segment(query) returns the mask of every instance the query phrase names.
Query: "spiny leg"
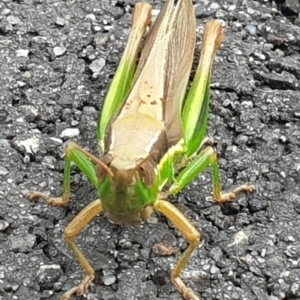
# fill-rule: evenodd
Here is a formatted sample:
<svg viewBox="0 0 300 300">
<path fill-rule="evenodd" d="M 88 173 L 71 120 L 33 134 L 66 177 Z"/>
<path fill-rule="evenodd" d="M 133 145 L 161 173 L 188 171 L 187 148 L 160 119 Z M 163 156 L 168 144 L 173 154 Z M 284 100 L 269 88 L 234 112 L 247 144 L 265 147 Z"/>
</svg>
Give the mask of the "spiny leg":
<svg viewBox="0 0 300 300">
<path fill-rule="evenodd" d="M 201 54 L 201 59 L 198 66 L 195 77 L 185 103 L 182 115 L 183 120 L 185 151 L 186 156 L 183 164 L 185 166 L 176 179 L 170 190 L 171 195 L 180 192 L 186 186 L 200 173 L 208 166 L 211 165 L 213 170 L 213 189 L 214 199 L 218 202 L 224 202 L 233 200 L 240 192 L 251 192 L 255 189 L 253 185 L 243 185 L 229 193 L 222 193 L 221 189 L 219 169 L 217 161 L 217 155 L 213 147 L 205 142 L 205 137 L 209 111 L 210 93 L 210 85 L 212 74 L 213 61 L 217 51 L 221 44 L 223 37 L 223 32 L 222 25 L 217 21 L 214 20 L 207 23 L 205 29 Z M 203 146 L 206 148 L 201 150 Z"/>
<path fill-rule="evenodd" d="M 223 38 L 223 29 L 221 23 L 213 19 L 206 24 L 203 39 L 201 55 L 201 58 L 189 92 L 185 101 L 182 113 L 182 121 L 184 132 L 185 153 L 188 158 L 199 152 L 201 147 L 202 147 L 205 139 L 209 113 L 210 93 L 210 86 L 212 75 L 213 65 L 213 61 L 220 46 Z"/>
<path fill-rule="evenodd" d="M 230 201 L 236 198 L 239 193 L 246 192 L 253 192 L 255 189 L 254 185 L 245 184 L 235 189 L 231 192 L 227 193 L 222 193 L 221 188 L 220 175 L 217 158 L 217 154 L 214 148 L 210 146 L 208 146 L 204 149 L 196 156 L 189 163 L 179 174 L 176 179 L 174 183 L 169 190 L 170 194 L 175 194 L 179 192 L 187 186 L 195 177 L 206 169 L 211 164 L 213 171 L 212 177 L 213 183 L 213 195 L 215 200 L 220 203 Z"/>
<path fill-rule="evenodd" d="M 68 300 L 73 295 L 82 295 L 92 282 L 94 278 L 94 270 L 77 246 L 74 241 L 74 240 L 81 232 L 97 215 L 103 211 L 103 208 L 100 200 L 97 199 L 84 208 L 69 224 L 66 228 L 64 234 L 69 247 L 71 248 L 74 254 L 85 271 L 86 275 L 81 284 L 78 286 L 72 288 L 63 295 L 59 300 Z"/>
<path fill-rule="evenodd" d="M 170 189 L 170 194 L 175 194 L 179 192 L 185 187 L 199 174 L 211 164 L 213 171 L 213 191 L 214 199 L 218 202 L 226 202 L 235 199 L 238 194 L 242 192 L 254 192 L 255 186 L 246 184 L 241 186 L 229 193 L 221 193 L 220 174 L 217 159 L 217 155 L 211 144 L 205 138 L 207 124 L 209 111 L 210 93 L 210 85 L 212 73 L 213 60 L 222 41 L 223 35 L 222 25 L 218 22 L 214 20 L 207 23 L 205 28 L 203 45 L 201 55 L 201 59 L 191 88 L 186 100 L 182 116 L 185 136 L 184 141 L 186 149 L 186 156 L 183 162 L 184 167 L 175 180 L 175 182 Z"/>
<path fill-rule="evenodd" d="M 162 200 L 157 200 L 154 205 L 154 209 L 160 212 L 173 222 L 183 235 L 190 243 L 188 247 L 183 254 L 176 265 L 171 274 L 172 281 L 180 293 L 182 294 L 185 299 L 199 300 L 201 299 L 197 296 L 189 289 L 187 287 L 180 277 L 180 274 L 182 270 L 186 265 L 192 253 L 196 249 L 200 242 L 201 238 L 201 234 L 183 214 L 174 206 L 170 202 Z"/>
</svg>

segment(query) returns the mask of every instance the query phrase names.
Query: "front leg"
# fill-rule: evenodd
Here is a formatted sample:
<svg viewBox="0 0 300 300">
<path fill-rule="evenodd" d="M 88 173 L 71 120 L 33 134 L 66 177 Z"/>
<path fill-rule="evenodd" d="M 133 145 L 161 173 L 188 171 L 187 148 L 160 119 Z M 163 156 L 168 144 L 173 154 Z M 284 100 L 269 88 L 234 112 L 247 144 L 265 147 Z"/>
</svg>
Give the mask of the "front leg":
<svg viewBox="0 0 300 300">
<path fill-rule="evenodd" d="M 201 234 L 185 216 L 173 205 L 170 202 L 162 200 L 157 200 L 154 204 L 154 209 L 160 212 L 170 219 L 179 230 L 182 234 L 190 243 L 188 247 L 184 252 L 175 267 L 172 271 L 171 276 L 172 281 L 178 290 L 183 296 L 186 300 L 201 300 L 194 292 L 187 288 L 187 287 L 180 277 L 180 274 L 182 270 L 186 265 L 191 255 L 196 248 L 199 244 L 201 240 Z"/>
<path fill-rule="evenodd" d="M 72 295 L 81 296 L 90 285 L 94 278 L 94 270 L 77 246 L 74 240 L 81 232 L 99 213 L 103 212 L 103 208 L 100 200 L 97 199 L 84 208 L 69 224 L 66 228 L 64 233 L 66 241 L 86 273 L 86 277 L 85 277 L 80 285 L 72 288 L 63 295 L 59 300 L 69 300 Z"/>
</svg>

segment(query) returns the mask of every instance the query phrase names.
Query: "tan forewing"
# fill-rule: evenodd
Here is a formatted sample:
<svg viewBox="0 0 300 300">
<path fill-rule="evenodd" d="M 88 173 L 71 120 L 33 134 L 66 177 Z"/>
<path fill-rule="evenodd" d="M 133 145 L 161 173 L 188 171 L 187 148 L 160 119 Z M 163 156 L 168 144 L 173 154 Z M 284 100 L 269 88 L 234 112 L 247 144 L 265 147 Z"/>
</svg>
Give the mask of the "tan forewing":
<svg viewBox="0 0 300 300">
<path fill-rule="evenodd" d="M 183 100 L 186 93 L 186 89 L 189 78 L 194 56 L 196 37 L 196 22 L 194 9 L 191 0 L 184 1 L 178 1 L 174 18 L 175 20 L 172 30 L 172 37 L 169 44 L 167 59 L 167 68 L 165 84 L 165 102 L 164 119 L 167 130 L 169 143 L 172 145 L 176 143 L 181 137 L 178 133 L 182 134 L 181 113 Z"/>
<path fill-rule="evenodd" d="M 153 26 L 145 43 L 137 70 L 137 75 L 135 83 L 126 100 L 117 118 L 122 118 L 136 113 L 149 115 L 165 125 L 169 146 L 175 144 L 182 136 L 181 113 L 182 103 L 192 63 L 196 37 L 195 30 L 195 19 L 193 7 L 190 0 L 179 0 L 175 7 L 173 0 L 168 1 Z"/>
<path fill-rule="evenodd" d="M 155 45 L 155 41 L 159 40 L 157 38 L 159 34 L 163 34 L 165 32 L 169 19 L 165 16 L 171 16 L 172 12 L 174 9 L 174 0 L 171 0 L 166 3 L 157 17 L 148 34 L 140 57 L 138 67 L 137 65 L 136 75 L 135 79 L 137 79 L 143 69 L 148 57 L 151 50 Z"/>
</svg>

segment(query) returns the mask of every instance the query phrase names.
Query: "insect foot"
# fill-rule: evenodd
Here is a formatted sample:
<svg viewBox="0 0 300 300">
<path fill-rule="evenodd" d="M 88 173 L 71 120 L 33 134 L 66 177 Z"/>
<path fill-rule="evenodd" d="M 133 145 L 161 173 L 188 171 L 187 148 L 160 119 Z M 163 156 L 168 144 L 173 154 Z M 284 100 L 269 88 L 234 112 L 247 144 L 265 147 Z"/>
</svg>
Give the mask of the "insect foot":
<svg viewBox="0 0 300 300">
<path fill-rule="evenodd" d="M 82 296 L 85 291 L 87 290 L 94 278 L 94 274 L 86 276 L 80 285 L 72 288 L 69 290 L 64 294 L 60 297 L 60 300 L 68 300 L 70 299 L 72 295 L 81 296 Z"/>
<path fill-rule="evenodd" d="M 173 283 L 177 288 L 186 300 L 202 300 L 197 296 L 188 288 L 186 286 L 180 278 L 181 277 L 177 277 L 172 280 Z"/>
<path fill-rule="evenodd" d="M 67 199 L 67 201 L 62 197 L 53 197 L 47 196 L 47 195 L 40 192 L 34 191 L 32 192 L 30 192 L 25 195 L 26 198 L 31 201 L 36 201 L 40 198 L 44 199 L 47 204 L 53 206 L 67 206 L 69 201 Z"/>
<path fill-rule="evenodd" d="M 239 194 L 245 192 L 251 193 L 251 192 L 255 191 L 255 187 L 254 185 L 244 184 L 235 189 L 231 192 L 227 193 L 221 193 L 220 196 L 215 199 L 218 203 L 222 203 L 229 202 L 235 199 L 238 195 Z"/>
</svg>

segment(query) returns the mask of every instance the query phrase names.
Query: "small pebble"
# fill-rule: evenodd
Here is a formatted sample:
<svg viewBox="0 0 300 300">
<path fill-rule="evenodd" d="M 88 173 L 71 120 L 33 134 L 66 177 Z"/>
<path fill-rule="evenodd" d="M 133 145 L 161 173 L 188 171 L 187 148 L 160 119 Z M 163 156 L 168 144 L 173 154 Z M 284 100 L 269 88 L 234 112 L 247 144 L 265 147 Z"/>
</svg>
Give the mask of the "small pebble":
<svg viewBox="0 0 300 300">
<path fill-rule="evenodd" d="M 57 46 L 55 47 L 54 47 L 53 51 L 55 55 L 56 57 L 57 55 L 57 57 L 62 55 L 66 52 L 66 48 L 61 46 Z"/>
</svg>

